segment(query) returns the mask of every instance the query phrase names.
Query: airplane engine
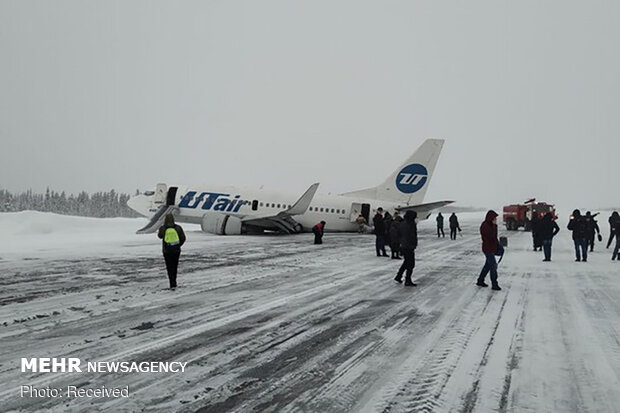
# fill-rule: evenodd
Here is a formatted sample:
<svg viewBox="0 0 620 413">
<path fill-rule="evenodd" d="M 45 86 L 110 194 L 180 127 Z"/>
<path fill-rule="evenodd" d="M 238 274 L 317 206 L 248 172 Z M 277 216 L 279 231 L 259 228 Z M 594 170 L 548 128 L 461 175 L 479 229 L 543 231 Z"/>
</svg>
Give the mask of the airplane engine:
<svg viewBox="0 0 620 413">
<path fill-rule="evenodd" d="M 210 212 L 203 216 L 201 224 L 202 231 L 218 235 L 241 235 L 242 223 L 240 218 L 222 213 Z"/>
</svg>

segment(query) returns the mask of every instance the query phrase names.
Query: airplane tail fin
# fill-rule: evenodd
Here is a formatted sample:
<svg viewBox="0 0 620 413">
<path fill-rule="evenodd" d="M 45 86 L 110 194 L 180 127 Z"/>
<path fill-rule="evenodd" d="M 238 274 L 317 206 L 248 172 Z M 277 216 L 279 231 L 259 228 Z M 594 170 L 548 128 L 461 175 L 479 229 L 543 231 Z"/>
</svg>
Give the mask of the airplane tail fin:
<svg viewBox="0 0 620 413">
<path fill-rule="evenodd" d="M 404 205 L 418 204 L 422 203 L 445 140 L 429 138 L 398 168 L 391 174 L 386 179 L 381 185 L 371 188 L 341 194 L 344 196 L 357 197 L 398 202 Z"/>
</svg>

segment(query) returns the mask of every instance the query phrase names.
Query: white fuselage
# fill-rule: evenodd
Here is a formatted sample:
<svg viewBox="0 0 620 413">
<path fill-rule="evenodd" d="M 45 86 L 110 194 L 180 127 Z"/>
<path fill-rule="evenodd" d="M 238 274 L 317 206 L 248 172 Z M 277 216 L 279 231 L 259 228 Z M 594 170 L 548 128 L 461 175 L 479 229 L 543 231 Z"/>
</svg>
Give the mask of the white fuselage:
<svg viewBox="0 0 620 413">
<path fill-rule="evenodd" d="M 178 187 L 174 203 L 178 210 L 175 216 L 177 221 L 200 224 L 206 212 L 219 212 L 242 218 L 250 217 L 273 216 L 287 209 L 296 202 L 299 194 L 288 193 L 266 190 L 246 189 L 230 186 L 223 187 L 210 186 L 206 187 Z M 393 202 L 358 198 L 339 195 L 326 195 L 316 194 L 313 199 L 306 213 L 292 217 L 307 231 L 320 221 L 326 221 L 325 232 L 356 232 L 360 228 L 355 219 L 362 213 L 362 204 L 368 204 L 368 217 L 371 222 L 378 206 L 393 214 L 394 210 L 401 205 Z M 162 203 L 156 203 L 154 195 L 148 196 L 141 196 L 140 204 L 143 208 L 138 209 L 138 197 L 134 197 L 132 207 L 144 215 L 152 215 Z"/>
<path fill-rule="evenodd" d="M 229 186 L 168 186 L 163 183 L 157 185 L 153 195 L 138 195 L 128 201 L 129 206 L 145 216 L 151 216 L 149 223 L 137 232 L 146 233 L 153 231 L 166 214 L 173 212 L 178 221 L 201 224 L 203 230 L 221 235 L 247 233 L 266 230 L 293 233 L 308 231 L 320 221 L 326 221 L 325 230 L 329 232 L 353 232 L 361 229 L 357 219 L 361 214 L 369 225 L 379 206 L 392 214 L 399 208 L 416 211 L 419 219 L 426 219 L 432 210 L 452 202 L 444 201 L 424 203 L 425 194 L 444 142 L 442 139 L 428 138 L 413 153 L 377 186 L 337 195 L 324 195 L 316 194 L 319 183 L 313 184 L 302 194 Z"/>
</svg>

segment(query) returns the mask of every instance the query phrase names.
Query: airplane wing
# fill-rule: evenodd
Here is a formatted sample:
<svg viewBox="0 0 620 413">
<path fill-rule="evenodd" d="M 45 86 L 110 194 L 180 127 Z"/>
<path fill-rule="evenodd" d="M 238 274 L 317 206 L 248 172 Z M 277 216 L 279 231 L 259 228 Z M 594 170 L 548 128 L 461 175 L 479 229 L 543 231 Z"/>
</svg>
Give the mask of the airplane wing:
<svg viewBox="0 0 620 413">
<path fill-rule="evenodd" d="M 397 211 L 401 212 L 405 212 L 409 210 L 415 211 L 421 219 L 425 219 L 429 216 L 431 211 L 449 204 L 453 203 L 455 201 L 437 201 L 433 202 L 420 204 L 396 208 Z"/>
<path fill-rule="evenodd" d="M 296 215 L 301 215 L 305 213 L 309 207 L 312 200 L 318 188 L 319 183 L 315 183 L 309 187 L 303 195 L 288 209 L 284 211 L 281 211 L 275 215 L 251 216 L 242 219 L 243 223 L 269 230 L 274 230 L 287 233 L 296 233 L 301 231 L 301 226 L 292 217 Z"/>
</svg>

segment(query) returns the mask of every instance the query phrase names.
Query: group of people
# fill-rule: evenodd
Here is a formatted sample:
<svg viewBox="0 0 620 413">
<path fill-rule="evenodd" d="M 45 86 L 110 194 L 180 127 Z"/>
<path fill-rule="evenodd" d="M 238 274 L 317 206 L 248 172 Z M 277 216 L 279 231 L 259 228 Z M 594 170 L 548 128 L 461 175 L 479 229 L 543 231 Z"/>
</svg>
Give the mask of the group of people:
<svg viewBox="0 0 620 413">
<path fill-rule="evenodd" d="M 418 242 L 417 235 L 416 212 L 411 210 L 405 212 L 404 218 L 396 211 L 393 217 L 387 212 L 383 213 L 383 209 L 380 207 L 373 218 L 374 229 L 376 238 L 375 243 L 376 252 L 377 256 L 389 257 L 386 251 L 386 243 L 390 247 L 392 259 L 404 259 L 394 279 L 399 283 L 403 283 L 403 274 L 405 277 L 405 286 L 417 286 L 411 279 L 415 265 L 415 251 Z"/>
<path fill-rule="evenodd" d="M 530 223 L 533 241 L 533 245 L 534 251 L 543 250 L 543 242 L 545 239 L 544 229 L 549 226 L 549 220 L 553 220 L 553 215 L 549 212 L 539 220 L 537 215 L 533 215 Z M 595 240 L 598 236 L 598 241 L 601 242 L 602 238 L 598 224 L 595 218 L 597 214 L 592 215 L 589 210 L 584 217 L 583 215 L 586 246 L 587 249 L 588 247 L 591 253 L 594 249 Z"/>
<path fill-rule="evenodd" d="M 417 213 L 411 210 L 406 211 L 403 219 L 397 211 L 393 216 L 379 207 L 373 220 L 376 239 L 375 246 L 377 256 L 387 257 L 386 244 L 390 247 L 392 259 L 404 259 L 394 280 L 402 284 L 404 275 L 405 286 L 415 286 L 411 278 L 415 264 L 415 250 L 418 244 L 416 219 Z M 485 256 L 485 262 L 475 284 L 486 288 L 485 278 L 489 273 L 493 290 L 501 290 L 498 283 L 497 262 L 496 257 L 504 254 L 504 248 L 498 237 L 497 213 L 490 209 L 480 227 L 482 243 L 482 251 Z M 177 288 L 177 271 L 181 248 L 186 239 L 183 229 L 175 223 L 173 215 L 168 214 L 158 232 L 158 236 L 162 241 L 162 248 L 171 290 Z M 594 216 L 589 211 L 582 216 L 579 209 L 574 209 L 567 227 L 572 232 L 577 262 L 587 262 L 589 247 L 592 252 L 596 233 L 602 242 L 599 228 Z M 551 261 L 552 240 L 560 230 L 552 213 L 548 211 L 541 220 L 532 219 L 532 234 L 534 242 L 534 250 L 542 249 L 544 256 L 543 261 Z M 615 210 L 609 218 L 610 234 L 607 244 L 608 249 L 615 238 L 615 245 L 612 255 L 612 260 L 620 260 L 620 214 Z M 315 244 L 321 244 L 326 222 L 322 220 L 312 228 Z M 456 216 L 453 212 L 449 220 L 452 239 L 456 239 L 456 232 L 461 230 Z M 436 219 L 438 236 L 446 237 L 443 231 L 443 217 L 440 212 Z"/>
<path fill-rule="evenodd" d="M 485 263 L 476 283 L 480 287 L 488 287 L 484 279 L 489 272 L 493 290 L 501 290 L 498 283 L 497 266 L 496 256 L 503 256 L 504 249 L 498 239 L 497 218 L 498 214 L 491 210 L 487 212 L 486 217 L 480 228 L 480 232 L 482 240 L 482 250 L 485 256 Z M 595 234 L 598 234 L 598 240 L 602 241 L 599 228 L 593 216 L 589 211 L 583 217 L 578 209 L 574 209 L 567 227 L 572 233 L 572 238 L 574 242 L 576 258 L 576 262 L 587 262 L 588 247 L 592 252 Z M 544 256 L 543 261 L 547 262 L 551 261 L 552 240 L 558 233 L 560 229 L 556 222 L 552 213 L 548 212 L 539 220 L 532 220 L 532 228 L 534 243 L 534 250 L 542 249 Z M 610 235 L 607 245 L 608 249 L 615 237 L 616 243 L 612 255 L 612 260 L 620 260 L 620 214 L 615 210 L 609 218 L 610 230 Z"/>
<path fill-rule="evenodd" d="M 582 216 L 579 209 L 575 209 L 570 218 L 567 229 L 571 231 L 575 249 L 576 262 L 587 262 L 588 256 L 588 251 L 593 252 L 596 238 L 602 243 L 602 238 L 598 224 L 595 218 L 597 214 L 592 214 L 588 211 Z M 536 216 L 532 216 L 531 225 L 534 252 L 543 249 L 544 255 L 544 261 L 551 261 L 551 254 L 552 240 L 560 230 L 551 212 L 547 212 L 540 220 Z M 620 260 L 618 253 L 620 238 L 620 215 L 615 210 L 609 218 L 610 230 L 610 235 L 607 244 L 607 248 L 609 248 L 615 237 L 616 241 L 616 245 L 612 254 L 612 260 Z"/>
<path fill-rule="evenodd" d="M 386 212 L 379 206 L 373 219 L 375 238 L 375 245 L 376 255 L 380 257 L 388 257 L 386 250 L 386 244 L 391 249 L 391 259 L 405 259 L 400 267 L 394 280 L 399 283 L 402 283 L 404 274 L 404 286 L 417 286 L 411 279 L 415 263 L 415 250 L 418 244 L 416 219 L 417 213 L 411 210 L 406 211 L 404 218 L 400 216 L 399 211 L 395 212 L 393 217 L 389 212 Z M 461 230 L 457 217 L 453 212 L 449 220 L 451 232 L 450 235 L 451 239 L 456 239 L 456 232 Z M 440 232 L 445 236 L 443 233 L 443 216 L 439 213 L 438 224 L 438 237 Z"/>
<path fill-rule="evenodd" d="M 544 257 L 543 261 L 547 262 L 551 261 L 552 239 L 556 236 L 560 229 L 556 222 L 552 213 L 548 211 L 540 220 L 535 214 L 530 222 L 533 242 L 533 251 L 543 251 Z"/>
<path fill-rule="evenodd" d="M 579 209 L 575 209 L 572 214 L 567 228 L 572 232 L 572 238 L 574 243 L 576 259 L 577 262 L 587 262 L 588 254 L 588 249 L 592 252 L 594 248 L 595 232 L 600 243 L 602 238 L 598 224 L 595 219 L 596 214 L 592 215 L 589 211 L 582 215 Z M 616 242 L 612 255 L 612 260 L 620 260 L 619 254 L 620 244 L 620 214 L 615 210 L 609 218 L 610 230 L 610 235 L 607 244 L 608 249 L 615 238 Z"/>
<path fill-rule="evenodd" d="M 454 212 L 453 212 L 449 218 L 450 238 L 452 240 L 456 240 L 457 236 L 457 229 L 460 234 L 461 230 L 458 220 L 458 218 Z M 444 228 L 444 218 L 440 211 L 436 217 L 437 229 L 437 237 L 445 237 Z"/>
<path fill-rule="evenodd" d="M 386 250 L 386 244 L 390 249 L 392 259 L 401 259 L 400 252 L 400 237 L 398 231 L 399 226 L 404 220 L 396 210 L 393 217 L 389 212 L 383 213 L 383 209 L 379 207 L 373 219 L 374 231 L 376 237 L 375 242 L 376 255 L 381 256 L 388 257 Z"/>
</svg>

